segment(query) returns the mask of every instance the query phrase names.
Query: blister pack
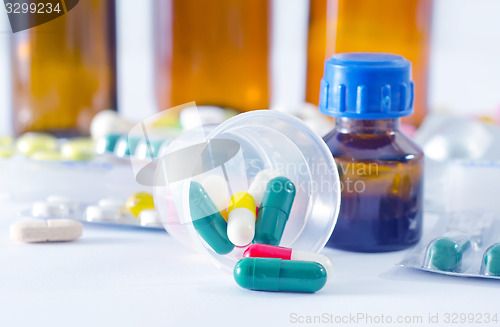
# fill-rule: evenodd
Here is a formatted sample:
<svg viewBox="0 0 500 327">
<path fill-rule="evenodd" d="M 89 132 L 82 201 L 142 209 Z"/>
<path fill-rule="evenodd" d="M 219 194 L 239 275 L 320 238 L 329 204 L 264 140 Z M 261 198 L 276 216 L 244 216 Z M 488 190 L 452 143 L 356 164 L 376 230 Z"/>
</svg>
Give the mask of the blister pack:
<svg viewBox="0 0 500 327">
<path fill-rule="evenodd" d="M 163 230 L 162 222 L 154 206 L 152 195 L 146 192 L 138 192 L 131 195 L 126 199 L 108 197 L 102 199 L 97 202 L 82 202 L 68 197 L 53 195 L 48 196 L 43 200 L 33 202 L 31 208 L 21 211 L 20 215 L 27 217 L 32 217 L 42 219 L 69 219 L 102 225 L 129 227 L 138 227 Z"/>
<path fill-rule="evenodd" d="M 401 266 L 443 274 L 467 277 L 476 277 L 500 279 L 500 217 L 494 214 L 475 211 L 464 211 L 460 213 L 451 213 L 441 215 L 433 230 L 427 234 L 415 248 L 411 250 L 405 259 L 401 262 Z"/>
<path fill-rule="evenodd" d="M 400 264 L 403 266 L 448 275 L 500 279 L 500 206 L 495 197 L 499 194 L 495 191 L 500 183 L 500 161 L 488 161 L 458 160 L 449 163 L 445 179 L 444 205 L 446 209 L 438 213 L 438 220 L 432 229 L 427 232 L 419 243 Z"/>
</svg>

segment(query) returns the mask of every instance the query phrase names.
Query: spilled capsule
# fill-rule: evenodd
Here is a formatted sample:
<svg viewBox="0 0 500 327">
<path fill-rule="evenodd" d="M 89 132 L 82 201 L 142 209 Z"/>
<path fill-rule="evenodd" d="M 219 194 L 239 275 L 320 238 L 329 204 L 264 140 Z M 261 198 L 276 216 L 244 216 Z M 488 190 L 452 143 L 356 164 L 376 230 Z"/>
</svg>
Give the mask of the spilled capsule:
<svg viewBox="0 0 500 327">
<path fill-rule="evenodd" d="M 333 273 L 333 262 L 328 256 L 321 254 L 297 250 L 289 248 L 277 246 L 268 245 L 264 244 L 252 244 L 243 252 L 243 257 L 256 257 L 279 258 L 284 260 L 307 261 L 316 262 L 321 264 L 326 270 L 328 279 L 330 279 Z"/>
<path fill-rule="evenodd" d="M 237 262 L 233 272 L 234 278 L 237 284 L 243 288 L 262 291 L 268 291 L 303 292 L 311 293 L 319 291 L 326 283 L 327 275 L 325 268 L 320 264 L 316 262 L 283 260 L 278 258 L 252 258 L 244 258 Z"/>
</svg>

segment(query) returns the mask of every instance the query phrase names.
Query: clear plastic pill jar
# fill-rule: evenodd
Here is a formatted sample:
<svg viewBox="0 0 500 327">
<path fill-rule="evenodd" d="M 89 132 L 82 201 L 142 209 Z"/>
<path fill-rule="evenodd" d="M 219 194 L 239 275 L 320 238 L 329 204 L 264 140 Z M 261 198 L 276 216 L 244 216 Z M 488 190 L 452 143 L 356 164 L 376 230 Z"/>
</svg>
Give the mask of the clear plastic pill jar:
<svg viewBox="0 0 500 327">
<path fill-rule="evenodd" d="M 270 169 L 282 176 L 289 178 L 295 185 L 296 193 L 292 208 L 279 245 L 312 252 L 319 252 L 326 244 L 336 224 L 340 203 L 340 185 L 338 171 L 333 157 L 325 142 L 299 119 L 287 114 L 266 110 L 259 110 L 238 115 L 207 131 L 202 128 L 196 128 L 185 132 L 160 150 L 159 158 L 155 170 L 154 196 L 155 204 L 165 228 L 170 235 L 184 243 L 203 251 L 218 266 L 230 272 L 248 246 L 236 247 L 227 254 L 219 254 L 202 238 L 194 227 L 190 209 L 190 189 L 192 181 L 203 183 L 206 177 L 216 175 L 227 182 L 227 198 L 236 192 L 247 191 L 254 177 L 262 170 Z"/>
</svg>

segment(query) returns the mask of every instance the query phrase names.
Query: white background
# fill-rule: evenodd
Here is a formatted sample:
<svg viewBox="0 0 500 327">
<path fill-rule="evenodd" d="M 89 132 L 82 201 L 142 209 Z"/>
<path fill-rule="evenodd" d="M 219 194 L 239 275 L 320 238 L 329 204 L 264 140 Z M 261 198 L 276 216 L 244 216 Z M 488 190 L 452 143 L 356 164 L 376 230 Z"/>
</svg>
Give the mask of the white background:
<svg viewBox="0 0 500 327">
<path fill-rule="evenodd" d="M 248 291 L 236 285 L 231 275 L 219 270 L 202 255 L 182 246 L 163 232 L 158 232 L 96 227 L 85 225 L 83 238 L 71 243 L 24 244 L 10 240 L 7 231 L 10 224 L 20 219 L 14 213 L 20 208 L 8 203 L 0 203 L 0 326 L 59 326 L 126 327 L 130 326 L 207 327 L 349 326 L 384 326 L 388 324 L 367 324 L 364 320 L 354 324 L 294 324 L 290 314 L 311 315 L 333 314 L 339 316 L 366 314 L 373 316 L 390 316 L 394 319 L 417 316 L 422 317 L 422 323 L 391 324 L 395 326 L 496 326 L 500 324 L 445 324 L 446 314 L 460 313 L 489 314 L 497 313 L 500 319 L 499 295 L 500 287 L 499 281 L 449 277 L 397 267 L 397 263 L 406 255 L 405 251 L 381 254 L 364 254 L 345 252 L 325 248 L 323 252 L 332 258 L 335 268 L 331 281 L 317 294 L 276 293 Z M 439 324 L 428 323 L 429 314 L 440 316 Z M 432 221 L 431 217 L 425 217 L 426 224 Z"/>
</svg>

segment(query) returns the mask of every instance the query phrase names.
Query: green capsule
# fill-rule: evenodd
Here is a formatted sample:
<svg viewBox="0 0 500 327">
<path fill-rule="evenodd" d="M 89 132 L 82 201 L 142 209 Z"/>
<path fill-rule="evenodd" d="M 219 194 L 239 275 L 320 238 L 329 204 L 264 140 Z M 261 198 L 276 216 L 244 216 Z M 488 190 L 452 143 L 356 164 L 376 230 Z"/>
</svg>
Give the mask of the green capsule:
<svg viewBox="0 0 500 327">
<path fill-rule="evenodd" d="M 164 139 L 157 139 L 155 140 L 151 139 L 141 139 L 141 140 L 136 147 L 135 154 L 133 155 L 139 159 L 157 158 L 159 151 L 161 147 L 165 141 Z"/>
<path fill-rule="evenodd" d="M 431 242 L 428 247 L 427 254 L 428 262 L 427 266 L 430 268 L 435 268 L 444 271 L 455 272 L 459 270 L 463 255 L 471 246 L 470 238 L 465 234 L 454 232 L 446 234 L 442 237 Z"/>
<path fill-rule="evenodd" d="M 122 135 L 120 134 L 108 134 L 102 138 L 97 141 L 96 146 L 96 153 L 100 154 L 113 152 L 117 143 L 117 142 Z"/>
<path fill-rule="evenodd" d="M 485 275 L 496 276 L 500 276 L 500 243 L 496 243 L 491 246 L 485 251 L 483 259 L 483 272 Z"/>
<path fill-rule="evenodd" d="M 304 261 L 284 260 L 277 258 L 256 258 L 248 257 L 238 261 L 234 269 L 233 273 L 236 283 L 243 288 L 254 290 L 266 291 L 305 292 L 313 293 L 319 291 L 325 284 L 327 280 L 327 274 L 325 269 L 320 263 L 309 261 Z"/>
<path fill-rule="evenodd" d="M 279 245 L 282 237 L 283 232 L 287 222 L 296 192 L 294 184 L 287 177 L 276 177 L 268 182 L 263 198 L 262 203 L 259 207 L 254 240 L 253 243 L 257 243 L 273 245 Z"/>
<path fill-rule="evenodd" d="M 233 250 L 234 246 L 227 237 L 227 223 L 215 206 L 202 186 L 202 185 L 196 182 L 191 182 L 190 187 L 190 210 L 194 228 L 196 229 L 198 233 L 215 252 L 222 255 L 229 253 Z"/>
<path fill-rule="evenodd" d="M 117 142 L 117 143 L 114 149 L 114 152 L 117 156 L 122 157 L 127 157 L 134 154 L 137 147 L 141 139 L 136 137 L 128 137 L 127 135 L 123 135 Z"/>
</svg>

